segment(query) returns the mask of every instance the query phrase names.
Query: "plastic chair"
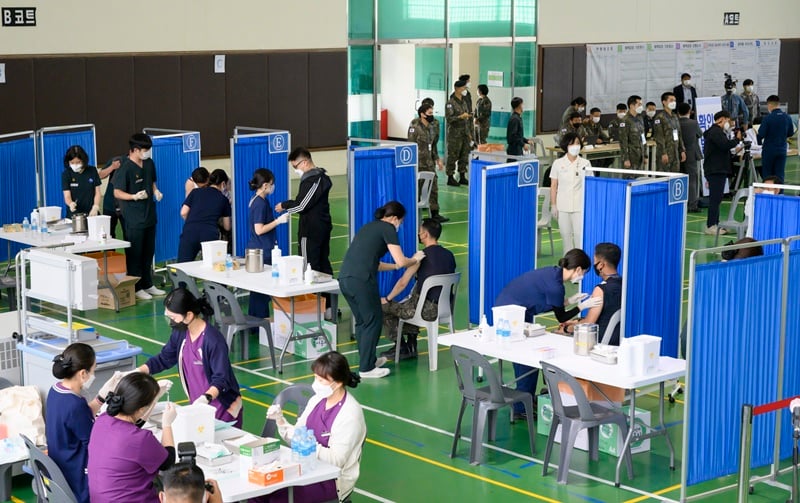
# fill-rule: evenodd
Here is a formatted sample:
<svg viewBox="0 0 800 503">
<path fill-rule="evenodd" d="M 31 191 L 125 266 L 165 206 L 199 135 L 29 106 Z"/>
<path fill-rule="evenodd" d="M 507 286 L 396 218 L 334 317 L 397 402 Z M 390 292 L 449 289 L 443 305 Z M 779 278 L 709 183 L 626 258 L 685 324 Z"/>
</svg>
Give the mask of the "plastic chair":
<svg viewBox="0 0 800 503">
<path fill-rule="evenodd" d="M 33 472 L 34 479 L 33 483 L 38 502 L 69 503 L 77 503 L 77 499 L 65 478 L 61 470 L 52 459 L 38 448 L 29 438 L 20 434 L 29 450 L 30 458 L 29 464 Z"/>
<path fill-rule="evenodd" d="M 549 234 L 551 250 L 551 256 L 554 255 L 554 244 L 551 221 L 552 221 L 550 189 L 542 187 L 538 189 L 538 196 L 543 198 L 541 209 L 540 217 L 537 223 L 537 244 L 541 249 L 541 236 L 542 230 L 547 229 Z"/>
<path fill-rule="evenodd" d="M 749 192 L 749 188 L 744 188 L 737 190 L 730 205 L 727 219 L 717 224 L 717 229 L 715 237 L 715 246 L 717 246 L 719 238 L 719 232 L 721 228 L 735 230 L 737 234 L 737 239 L 743 238 L 747 230 L 748 224 L 747 216 L 746 215 L 742 221 L 735 220 L 735 214 L 740 202 L 744 199 L 745 205 Z"/>
<path fill-rule="evenodd" d="M 473 405 L 473 414 L 470 453 L 470 463 L 476 465 L 481 463 L 483 433 L 486 428 L 487 416 L 489 429 L 488 440 L 494 442 L 496 435 L 497 410 L 519 402 L 523 403 L 526 412 L 531 454 L 535 454 L 535 432 L 533 420 L 533 398 L 530 393 L 509 388 L 502 385 L 499 375 L 484 356 L 472 350 L 454 345 L 451 349 L 459 390 L 462 396 L 450 457 L 455 457 L 463 416 L 468 403 Z M 476 388 L 472 380 L 474 368 L 482 369 L 487 386 Z"/>
<path fill-rule="evenodd" d="M 195 280 L 183 271 L 172 267 L 167 267 L 167 272 L 174 288 L 184 287 L 198 299 L 204 295 L 200 291 Z"/>
<path fill-rule="evenodd" d="M 548 438 L 543 464 L 543 476 L 547 475 L 550 457 L 558 425 L 562 424 L 560 455 L 557 480 L 561 484 L 566 484 L 568 475 L 571 456 L 578 433 L 584 429 L 589 429 L 589 450 L 591 460 L 597 461 L 599 448 L 599 427 L 604 424 L 617 424 L 622 439 L 626 437 L 628 432 L 627 418 L 624 414 L 600 402 L 590 402 L 577 380 L 565 371 L 542 360 L 541 364 L 544 376 L 552 402 L 553 410 L 553 417 Z M 559 387 L 570 388 L 578 405 L 564 406 L 561 398 Z M 629 447 L 624 453 L 629 479 L 634 478 Z"/>
<path fill-rule="evenodd" d="M 311 385 L 305 384 L 294 384 L 283 389 L 275 398 L 273 402 L 274 405 L 279 405 L 283 408 L 286 403 L 295 403 L 297 406 L 297 418 L 302 414 L 309 400 L 315 393 Z M 276 421 L 267 418 L 264 425 L 261 436 L 266 437 L 278 438 L 278 431 Z"/>
<path fill-rule="evenodd" d="M 397 336 L 395 362 L 400 362 L 400 351 L 402 339 L 402 330 L 404 323 L 427 329 L 428 335 L 429 371 L 435 371 L 438 367 L 438 339 L 439 323 L 448 323 L 449 333 L 454 333 L 453 320 L 453 307 L 450 299 L 455 299 L 459 282 L 462 273 L 453 273 L 451 274 L 429 276 L 422 285 L 418 302 L 413 317 L 406 319 L 399 319 Z M 436 320 L 427 321 L 422 318 L 422 313 L 424 302 L 430 290 L 441 286 L 438 301 L 438 316 Z"/>
<path fill-rule="evenodd" d="M 434 180 L 436 176 L 436 172 L 430 172 L 425 171 L 417 173 L 417 178 L 418 182 L 421 182 L 419 190 L 419 198 L 417 206 L 417 210 L 421 212 L 423 209 L 427 209 L 430 217 L 432 214 L 430 208 L 430 197 L 432 190 Z"/>
<path fill-rule="evenodd" d="M 241 354 L 243 359 L 247 359 L 249 355 L 247 340 L 249 329 L 257 327 L 266 332 L 266 337 L 268 341 L 273 370 L 277 369 L 276 365 L 273 340 L 271 330 L 270 320 L 247 315 L 244 314 L 233 292 L 223 286 L 213 282 L 207 281 L 205 287 L 216 321 L 220 325 L 220 330 L 225 336 L 230 351 L 232 351 L 233 336 L 237 333 L 244 333 L 240 336 Z M 227 304 L 227 309 L 223 309 L 222 300 Z"/>
<path fill-rule="evenodd" d="M 602 344 L 608 344 L 611 338 L 616 327 L 620 324 L 621 318 L 621 309 L 618 309 L 611 317 L 604 333 L 600 342 Z"/>
</svg>

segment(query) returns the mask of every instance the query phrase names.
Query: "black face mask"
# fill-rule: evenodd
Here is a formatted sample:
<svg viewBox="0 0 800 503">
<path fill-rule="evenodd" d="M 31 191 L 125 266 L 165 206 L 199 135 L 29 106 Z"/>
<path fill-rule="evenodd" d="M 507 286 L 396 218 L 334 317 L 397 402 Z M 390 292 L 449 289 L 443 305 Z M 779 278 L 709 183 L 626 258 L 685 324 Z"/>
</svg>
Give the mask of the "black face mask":
<svg viewBox="0 0 800 503">
<path fill-rule="evenodd" d="M 428 123 L 432 123 L 435 120 L 433 115 L 424 115 L 425 119 Z"/>
<path fill-rule="evenodd" d="M 188 330 L 188 326 L 185 322 L 175 322 L 174 320 L 170 319 L 169 323 L 170 327 L 174 330 L 182 331 L 186 331 Z"/>
<path fill-rule="evenodd" d="M 136 420 L 134 424 L 135 424 L 136 427 L 140 429 L 145 425 L 146 421 L 140 418 L 141 419 Z"/>
<path fill-rule="evenodd" d="M 594 271 L 596 275 L 601 276 L 601 272 L 599 268 L 598 269 L 598 264 L 594 264 L 593 267 Z"/>
</svg>

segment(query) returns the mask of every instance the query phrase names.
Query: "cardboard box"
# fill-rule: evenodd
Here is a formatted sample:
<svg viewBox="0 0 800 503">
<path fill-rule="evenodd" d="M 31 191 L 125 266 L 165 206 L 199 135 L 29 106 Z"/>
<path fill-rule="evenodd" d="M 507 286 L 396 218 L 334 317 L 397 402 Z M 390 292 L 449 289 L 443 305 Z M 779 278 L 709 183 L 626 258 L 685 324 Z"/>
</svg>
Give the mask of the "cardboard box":
<svg viewBox="0 0 800 503">
<path fill-rule="evenodd" d="M 254 484 L 265 486 L 279 483 L 285 480 L 291 480 L 300 476 L 301 468 L 298 463 L 289 463 L 283 464 L 278 463 L 268 466 L 256 467 L 248 469 L 248 481 Z"/>
<path fill-rule="evenodd" d="M 107 259 L 109 274 L 126 274 L 127 272 L 125 254 L 114 251 L 107 251 Z M 85 254 L 83 255 L 96 259 L 98 266 L 99 273 L 103 274 L 103 252 L 94 252 Z"/>
<path fill-rule="evenodd" d="M 263 438 L 259 437 L 254 440 L 238 445 L 239 452 L 240 466 L 242 471 L 251 468 L 268 464 L 278 460 L 280 456 L 280 440 L 273 438 Z"/>
<path fill-rule="evenodd" d="M 136 305 L 135 288 L 135 284 L 141 278 L 133 276 L 128 276 L 124 274 L 110 274 L 109 281 L 116 292 L 119 300 L 119 305 L 120 309 Z M 98 307 L 106 309 L 115 309 L 113 296 L 108 288 L 98 288 Z"/>
<path fill-rule="evenodd" d="M 289 336 L 291 329 L 291 321 L 290 317 L 291 309 L 291 298 L 272 297 L 274 313 L 272 327 L 272 334 L 274 343 L 276 348 L 282 348 L 284 344 Z M 317 318 L 317 304 L 316 295 L 312 294 L 309 294 L 295 297 L 295 323 L 299 325 L 310 323 L 312 322 L 316 324 Z M 320 311 L 324 313 L 326 306 L 325 298 L 320 298 Z M 287 352 L 295 354 L 295 345 L 292 341 L 287 348 Z M 258 341 L 262 345 L 268 345 L 263 333 Z M 335 341 L 335 330 L 333 336 Z"/>
<path fill-rule="evenodd" d="M 315 359 L 331 350 L 336 350 L 336 343 L 337 325 L 329 321 L 322 321 L 322 329 L 324 334 L 294 342 L 294 354 L 300 357 L 308 359 Z M 316 321 L 309 323 L 301 324 L 296 326 L 296 332 L 300 335 L 319 331 L 319 327 Z M 330 344 L 330 348 L 325 342 L 326 338 Z"/>
</svg>

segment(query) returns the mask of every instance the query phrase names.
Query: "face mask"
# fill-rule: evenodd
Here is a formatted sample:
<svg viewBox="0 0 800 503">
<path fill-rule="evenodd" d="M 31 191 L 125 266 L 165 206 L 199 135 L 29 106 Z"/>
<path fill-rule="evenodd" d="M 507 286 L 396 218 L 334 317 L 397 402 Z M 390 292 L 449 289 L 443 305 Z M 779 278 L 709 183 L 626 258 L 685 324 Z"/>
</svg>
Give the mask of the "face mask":
<svg viewBox="0 0 800 503">
<path fill-rule="evenodd" d="M 734 93 L 735 89 L 726 89 L 726 94 L 729 95 L 730 95 Z"/>
<path fill-rule="evenodd" d="M 96 376 L 94 373 L 91 373 L 87 379 L 82 385 L 82 389 L 87 390 L 89 389 L 95 380 Z"/>
<path fill-rule="evenodd" d="M 140 158 L 143 160 L 146 160 L 151 158 L 152 154 L 151 150 L 147 149 L 149 150 L 142 150 L 140 154 Z"/>
<path fill-rule="evenodd" d="M 750 93 L 752 93 L 754 90 L 754 86 L 745 86 L 745 90 Z"/>
<path fill-rule="evenodd" d="M 71 169 L 76 173 L 80 172 L 83 168 L 82 162 L 77 164 L 70 164 Z"/>
<path fill-rule="evenodd" d="M 580 113 L 583 113 L 585 109 L 585 107 L 578 107 L 577 111 Z"/>
<path fill-rule="evenodd" d="M 188 329 L 188 324 L 185 323 L 185 321 L 181 322 L 176 322 L 170 318 L 169 323 L 170 327 L 174 330 L 181 331 L 187 331 Z"/>
<path fill-rule="evenodd" d="M 596 124 L 600 122 L 600 117 L 592 117 L 592 122 Z"/>
<path fill-rule="evenodd" d="M 642 105 L 639 105 L 635 110 L 637 114 L 641 114 L 643 112 L 644 108 Z"/>
<path fill-rule="evenodd" d="M 598 264 L 594 264 L 593 267 L 593 269 L 596 275 L 601 276 L 601 272 L 598 266 Z"/>
<path fill-rule="evenodd" d="M 312 387 L 316 395 L 323 399 L 332 396 L 333 390 L 330 385 L 325 385 L 320 383 L 316 380 L 312 383 Z"/>
<path fill-rule="evenodd" d="M 668 109 L 673 110 L 675 110 L 677 105 L 677 103 L 675 102 L 669 102 L 667 105 Z"/>
<path fill-rule="evenodd" d="M 581 125 L 581 123 L 579 122 L 575 122 L 577 123 L 572 123 L 572 126 L 574 129 L 578 129 Z"/>
<path fill-rule="evenodd" d="M 467 94 L 467 90 L 465 89 L 461 91 L 461 96 L 466 96 Z"/>
<path fill-rule="evenodd" d="M 571 279 L 570 281 L 574 284 L 578 284 L 583 279 L 583 275 L 582 274 L 578 276 Z"/>
<path fill-rule="evenodd" d="M 687 79 L 682 81 L 683 85 L 688 87 L 689 86 L 691 85 L 691 80 L 689 79 Z"/>
<path fill-rule="evenodd" d="M 568 153 L 573 156 L 578 156 L 582 147 L 579 145 L 569 145 L 568 148 Z"/>
<path fill-rule="evenodd" d="M 657 111 L 652 111 L 650 110 L 646 112 L 646 114 L 649 118 L 653 118 L 655 116 L 656 112 Z"/>
<path fill-rule="evenodd" d="M 432 123 L 435 119 L 433 115 L 424 115 L 425 119 L 428 123 Z"/>
<path fill-rule="evenodd" d="M 625 112 L 619 112 L 618 111 L 617 116 L 620 119 L 624 119 L 624 118 L 626 114 Z"/>
<path fill-rule="evenodd" d="M 723 125 L 723 128 L 725 132 L 729 132 L 731 128 L 731 127 L 730 123 L 726 121 Z"/>
<path fill-rule="evenodd" d="M 294 171 L 297 175 L 302 177 L 302 176 L 304 173 L 301 169 L 297 168 L 299 169 L 294 169 Z"/>
</svg>

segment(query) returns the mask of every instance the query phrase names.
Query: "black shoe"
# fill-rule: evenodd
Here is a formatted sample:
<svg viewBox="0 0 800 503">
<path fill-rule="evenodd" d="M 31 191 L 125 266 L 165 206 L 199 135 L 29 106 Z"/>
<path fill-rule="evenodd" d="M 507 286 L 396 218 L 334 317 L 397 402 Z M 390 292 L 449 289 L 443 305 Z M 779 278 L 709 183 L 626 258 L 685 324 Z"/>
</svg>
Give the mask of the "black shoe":
<svg viewBox="0 0 800 503">
<path fill-rule="evenodd" d="M 468 186 L 468 179 L 466 174 L 461 174 L 459 184 L 464 186 Z"/>
<path fill-rule="evenodd" d="M 417 348 L 417 335 L 407 334 L 406 337 L 407 342 L 406 345 L 410 354 L 416 357 L 418 353 Z"/>
<path fill-rule="evenodd" d="M 527 419 L 527 414 L 524 412 L 520 413 L 514 412 L 512 418 L 513 421 L 526 421 Z M 537 413 L 533 411 L 533 419 L 537 421 Z"/>
<path fill-rule="evenodd" d="M 450 219 L 441 215 L 437 213 L 430 218 L 436 222 L 441 223 L 442 223 L 450 221 Z"/>
<path fill-rule="evenodd" d="M 459 182 L 455 179 L 453 175 L 448 175 L 447 185 L 450 186 L 459 186 Z"/>
</svg>

